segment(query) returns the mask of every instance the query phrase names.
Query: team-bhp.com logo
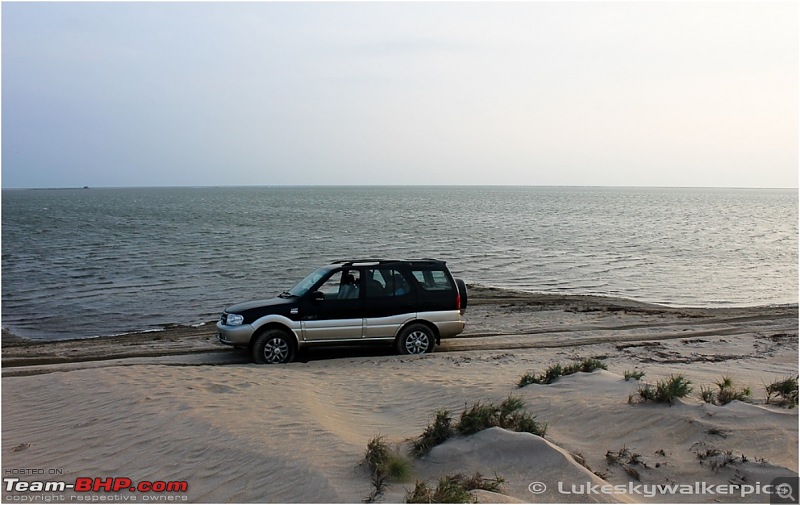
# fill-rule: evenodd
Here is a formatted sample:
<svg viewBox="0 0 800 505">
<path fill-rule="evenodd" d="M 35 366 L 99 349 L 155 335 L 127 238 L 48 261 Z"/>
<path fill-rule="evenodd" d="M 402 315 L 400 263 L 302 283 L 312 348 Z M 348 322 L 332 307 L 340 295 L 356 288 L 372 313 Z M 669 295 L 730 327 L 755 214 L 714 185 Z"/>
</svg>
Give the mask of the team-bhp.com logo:
<svg viewBox="0 0 800 505">
<path fill-rule="evenodd" d="M 61 481 L 24 481 L 17 478 L 3 478 L 5 492 L 59 492 L 72 491 L 80 493 L 99 492 L 121 492 L 125 491 L 147 493 L 184 493 L 188 491 L 188 481 L 135 481 L 126 477 L 93 478 L 87 477 L 79 477 L 72 483 Z"/>
</svg>

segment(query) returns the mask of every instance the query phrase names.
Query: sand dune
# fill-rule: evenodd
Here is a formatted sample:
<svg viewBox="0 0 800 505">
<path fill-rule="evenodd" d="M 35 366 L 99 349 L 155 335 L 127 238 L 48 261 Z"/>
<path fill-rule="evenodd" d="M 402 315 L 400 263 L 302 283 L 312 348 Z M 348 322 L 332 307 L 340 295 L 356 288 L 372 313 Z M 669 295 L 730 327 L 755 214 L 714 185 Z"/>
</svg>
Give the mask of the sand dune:
<svg viewBox="0 0 800 505">
<path fill-rule="evenodd" d="M 417 479 L 436 479 L 445 472 L 477 472 L 505 477 L 504 497 L 481 492 L 482 501 L 565 502 L 765 502 L 765 496 L 675 495 L 643 496 L 643 491 L 611 493 L 572 492 L 572 485 L 738 484 L 769 483 L 774 477 L 798 475 L 798 410 L 764 404 L 764 382 L 797 374 L 797 308 L 792 307 L 724 313 L 634 308 L 607 310 L 608 305 L 562 306 L 538 303 L 514 293 L 490 303 L 495 293 L 478 300 L 467 315 L 472 328 L 466 338 L 445 342 L 434 355 L 402 358 L 381 350 L 310 352 L 299 362 L 282 366 L 259 366 L 248 363 L 246 354 L 230 352 L 161 353 L 118 359 L 101 351 L 81 351 L 93 359 L 20 365 L 11 346 L 3 348 L 2 413 L 2 466 L 7 475 L 9 469 L 59 470 L 67 482 L 79 477 L 126 477 L 134 481 L 188 481 L 188 491 L 172 497 L 193 502 L 361 502 L 372 490 L 367 469 L 361 463 L 367 442 L 379 433 L 398 445 L 421 433 L 437 409 L 446 408 L 457 414 L 475 401 L 501 401 L 510 394 L 518 395 L 548 428 L 546 439 L 494 428 L 471 437 L 452 439 L 415 464 L 415 477 L 407 483 L 392 483 L 382 500 L 399 503 Z M 649 382 L 680 372 L 694 382 L 696 392 L 672 405 L 627 402 L 638 385 L 622 378 L 623 370 L 643 369 Z M 547 365 L 587 357 L 604 359 L 610 370 L 570 375 L 552 384 L 515 387 L 524 372 L 543 370 Z M 717 406 L 704 403 L 698 395 L 700 385 L 710 386 L 724 374 L 755 391 L 751 402 Z M 546 492 L 534 495 L 528 486 L 535 481 L 546 485 Z M 124 492 L 125 496 L 159 498 L 157 494 Z M 608 452 L 627 455 L 614 462 L 605 457 Z M 21 346 L 31 361 L 34 346 Z M 199 341 L 210 330 L 195 329 Z M 636 470 L 639 480 L 632 477 L 623 464 Z M 14 493 L 4 492 L 3 501 L 11 501 Z M 690 337 L 661 337 L 684 333 Z"/>
<path fill-rule="evenodd" d="M 487 429 L 472 436 L 451 440 L 433 449 L 416 467 L 419 474 L 434 476 L 478 472 L 487 477 L 498 475 L 505 479 L 504 492 L 519 499 L 528 498 L 546 502 L 571 502 L 573 497 L 559 493 L 556 483 L 560 481 L 585 483 L 589 482 L 595 485 L 604 485 L 604 481 L 580 464 L 567 451 L 540 437 L 527 433 L 514 433 L 496 427 Z M 582 501 L 615 502 L 622 498 L 599 495 Z M 533 494 L 529 487 L 535 483 L 552 484 L 541 493 L 537 487 L 532 488 L 539 494 Z"/>
</svg>

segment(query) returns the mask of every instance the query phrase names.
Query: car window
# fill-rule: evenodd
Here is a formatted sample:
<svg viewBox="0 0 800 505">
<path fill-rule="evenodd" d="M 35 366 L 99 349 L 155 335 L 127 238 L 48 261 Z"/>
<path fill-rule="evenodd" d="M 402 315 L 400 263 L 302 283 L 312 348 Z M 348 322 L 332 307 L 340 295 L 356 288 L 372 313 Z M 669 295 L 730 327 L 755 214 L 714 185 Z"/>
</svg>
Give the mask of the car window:
<svg viewBox="0 0 800 505">
<path fill-rule="evenodd" d="M 359 297 L 360 281 L 360 274 L 358 270 L 350 269 L 352 270 L 343 270 L 339 272 L 335 272 L 331 277 L 322 284 L 318 290 L 325 295 L 325 300 L 333 300 L 356 299 Z"/>
<path fill-rule="evenodd" d="M 289 290 L 289 293 L 296 296 L 302 296 L 316 283 L 331 271 L 331 267 L 322 267 L 313 272 Z"/>
<path fill-rule="evenodd" d="M 453 286 L 448 275 L 442 270 L 433 270 L 425 269 L 423 270 L 412 270 L 412 274 L 419 283 L 422 288 L 428 291 L 451 290 Z"/>
<path fill-rule="evenodd" d="M 411 288 L 407 281 L 399 271 L 392 269 L 379 269 L 366 269 L 365 274 L 366 282 L 365 286 L 366 292 L 366 297 L 371 298 L 381 297 L 402 296 L 411 292 Z"/>
</svg>

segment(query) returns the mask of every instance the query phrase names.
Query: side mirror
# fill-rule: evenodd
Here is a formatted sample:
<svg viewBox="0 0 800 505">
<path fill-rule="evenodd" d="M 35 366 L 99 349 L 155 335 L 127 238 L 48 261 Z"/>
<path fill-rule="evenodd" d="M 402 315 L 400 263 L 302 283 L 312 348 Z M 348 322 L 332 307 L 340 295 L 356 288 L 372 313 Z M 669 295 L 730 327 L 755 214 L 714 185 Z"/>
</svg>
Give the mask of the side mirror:
<svg viewBox="0 0 800 505">
<path fill-rule="evenodd" d="M 324 301 L 325 297 L 324 293 L 320 291 L 316 291 L 312 293 L 312 301 L 316 303 L 316 302 L 320 302 Z"/>
</svg>

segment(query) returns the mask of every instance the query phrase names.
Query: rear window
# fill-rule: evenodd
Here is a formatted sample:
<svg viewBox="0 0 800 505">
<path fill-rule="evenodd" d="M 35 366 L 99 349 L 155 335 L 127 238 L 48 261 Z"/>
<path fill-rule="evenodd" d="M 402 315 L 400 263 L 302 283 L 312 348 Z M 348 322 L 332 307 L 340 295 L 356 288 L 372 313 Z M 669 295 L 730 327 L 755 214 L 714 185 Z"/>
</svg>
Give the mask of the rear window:
<svg viewBox="0 0 800 505">
<path fill-rule="evenodd" d="M 392 269 L 366 269 L 366 297 L 373 298 L 395 296 L 400 296 L 411 293 L 410 287 L 407 281 L 399 271 Z"/>
<path fill-rule="evenodd" d="M 429 270 L 412 270 L 412 274 L 424 290 L 431 291 L 446 291 L 454 289 L 450 279 L 450 278 L 444 270 Z"/>
</svg>

